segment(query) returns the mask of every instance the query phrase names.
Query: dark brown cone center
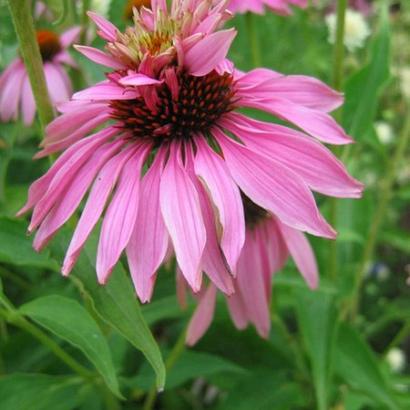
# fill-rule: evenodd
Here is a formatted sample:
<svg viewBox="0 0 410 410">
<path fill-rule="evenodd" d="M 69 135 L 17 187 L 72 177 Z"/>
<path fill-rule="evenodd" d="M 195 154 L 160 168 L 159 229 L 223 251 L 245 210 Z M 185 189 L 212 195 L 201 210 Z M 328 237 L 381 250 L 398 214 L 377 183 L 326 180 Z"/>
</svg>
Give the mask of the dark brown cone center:
<svg viewBox="0 0 410 410">
<path fill-rule="evenodd" d="M 234 109 L 234 99 L 233 78 L 230 74 L 219 75 L 214 71 L 207 75 L 200 78 L 183 73 L 178 74 L 179 91 L 176 97 L 165 83 L 157 87 L 158 101 L 155 111 L 148 107 L 144 99 L 140 98 L 132 100 L 116 100 L 111 102 L 112 118 L 119 121 L 121 127 L 132 132 L 134 138 L 151 138 L 159 142 L 165 139 L 187 139 L 198 133 L 206 133 L 218 120 L 222 115 Z"/>
<path fill-rule="evenodd" d="M 37 40 L 40 50 L 43 61 L 50 61 L 54 56 L 60 52 L 62 48 L 60 42 L 59 38 L 57 34 L 51 31 L 47 30 L 40 30 L 36 32 L 37 36 Z"/>
</svg>

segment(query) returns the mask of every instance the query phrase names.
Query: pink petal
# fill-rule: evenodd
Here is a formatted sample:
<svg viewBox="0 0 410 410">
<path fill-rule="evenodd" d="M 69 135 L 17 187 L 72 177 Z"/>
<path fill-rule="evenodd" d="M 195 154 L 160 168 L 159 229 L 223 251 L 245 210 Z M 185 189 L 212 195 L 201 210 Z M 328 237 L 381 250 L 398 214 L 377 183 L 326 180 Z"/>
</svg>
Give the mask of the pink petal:
<svg viewBox="0 0 410 410">
<path fill-rule="evenodd" d="M 60 37 L 60 42 L 63 47 L 63 48 L 67 48 L 76 41 L 78 40 L 79 35 L 81 31 L 81 27 L 75 26 L 65 31 Z"/>
<path fill-rule="evenodd" d="M 252 201 L 276 215 L 283 222 L 297 229 L 306 231 L 319 236 L 334 238 L 336 233 L 326 222 L 317 209 L 313 195 L 300 178 L 289 169 L 278 162 L 261 155 L 253 151 L 225 136 L 218 130 L 214 128 L 213 133 L 222 148 L 228 168 L 236 182 L 242 190 Z"/>
<path fill-rule="evenodd" d="M 216 66 L 222 62 L 226 57 L 231 44 L 236 34 L 235 29 L 230 29 L 228 30 L 223 30 L 210 34 L 199 41 L 189 50 L 185 54 L 185 65 L 191 75 L 198 76 L 203 76 L 214 70 Z"/>
<path fill-rule="evenodd" d="M 221 241 L 221 246 L 231 270 L 235 271 L 237 261 L 245 239 L 245 222 L 242 201 L 238 187 L 234 183 L 225 163 L 220 156 L 213 151 L 203 139 L 203 137 L 196 138 L 197 151 L 195 159 L 195 172 L 204 182 L 219 212 L 219 219 L 223 229 Z"/>
<path fill-rule="evenodd" d="M 44 71 L 48 89 L 51 100 L 54 105 L 61 102 L 67 101 L 70 97 L 71 92 L 67 88 L 66 81 L 62 74 L 54 63 L 46 63 L 44 66 Z"/>
<path fill-rule="evenodd" d="M 241 96 L 241 86 L 248 90 L 252 89 L 252 93 L 255 98 L 266 100 L 270 99 L 274 100 L 278 99 L 283 100 L 287 100 L 297 105 L 301 105 L 309 108 L 328 112 L 332 111 L 340 106 L 343 102 L 343 96 L 326 85 L 322 82 L 312 77 L 298 75 L 282 76 L 275 72 L 271 71 L 271 78 L 266 78 L 268 74 L 262 77 L 249 75 L 245 75 L 238 83 L 239 93 L 236 95 Z M 260 70 L 254 70 L 259 74 Z"/>
<path fill-rule="evenodd" d="M 1 90 L 0 88 L 0 117 L 2 121 L 9 121 L 12 119 L 16 120 L 18 116 L 18 107 L 21 96 L 21 92 L 23 81 L 26 75 L 26 71 L 22 63 L 21 65 L 17 65 L 15 69 L 8 75 L 7 81 L 3 85 Z"/>
<path fill-rule="evenodd" d="M 199 303 L 189 323 L 187 331 L 186 340 L 186 344 L 189 346 L 193 346 L 204 334 L 209 327 L 212 321 L 214 315 L 216 300 L 216 287 L 210 284 L 205 292 L 200 299 Z"/>
<path fill-rule="evenodd" d="M 128 161 L 123 168 L 118 186 L 114 194 L 103 220 L 97 254 L 97 262 L 96 267 L 98 279 L 101 284 L 105 284 L 109 276 L 123 251 L 127 245 L 132 234 L 137 216 L 139 197 L 140 180 L 141 170 L 146 158 L 150 145 L 142 145 L 139 149 Z"/>
<path fill-rule="evenodd" d="M 270 330 L 270 314 L 269 301 L 266 295 L 266 291 L 263 271 L 257 242 L 252 231 L 248 231 L 245 245 L 238 264 L 237 285 L 240 290 L 243 302 L 249 318 L 255 326 L 261 337 L 267 338 Z"/>
<path fill-rule="evenodd" d="M 117 69 L 121 70 L 126 68 L 123 63 L 111 56 L 98 49 L 92 47 L 76 45 L 75 44 L 74 48 L 89 59 L 94 62 L 113 69 Z"/>
<path fill-rule="evenodd" d="M 92 101 L 107 100 L 128 100 L 137 98 L 140 94 L 135 90 L 125 88 L 118 85 L 114 83 L 105 81 L 93 86 L 89 87 L 83 90 L 78 92 L 73 95 L 73 99 L 78 100 L 88 100 Z"/>
<path fill-rule="evenodd" d="M 163 81 L 152 78 L 143 74 L 138 73 L 136 74 L 132 74 L 121 78 L 119 82 L 121 84 L 125 86 L 139 86 L 148 85 L 159 84 L 163 83 Z"/>
<path fill-rule="evenodd" d="M 314 253 L 308 241 L 303 233 L 290 227 L 278 222 L 278 226 L 295 263 L 305 280 L 311 289 L 316 289 L 318 285 L 318 269 Z"/>
<path fill-rule="evenodd" d="M 202 262 L 203 269 L 207 274 L 215 285 L 223 292 L 228 295 L 232 294 L 234 291 L 233 283 L 230 271 L 228 270 L 227 263 L 221 250 L 218 243 L 213 209 L 206 192 L 204 188 L 198 180 L 195 185 L 199 196 L 204 223 L 206 231 L 206 245 L 203 253 Z"/>
<path fill-rule="evenodd" d="M 108 139 L 117 133 L 117 129 L 109 128 L 98 132 L 93 136 L 86 139 L 86 141 L 81 141 L 72 147 L 77 147 L 77 150 L 55 175 L 50 183 L 46 192 L 39 202 L 36 205 L 34 209 L 31 222 L 28 230 L 31 232 L 36 229 L 54 205 L 61 197 L 63 195 L 66 188 L 70 183 L 82 165 L 90 158 L 94 151 Z"/>
<path fill-rule="evenodd" d="M 111 42 L 115 42 L 117 38 L 118 28 L 110 22 L 101 16 L 93 12 L 89 11 L 88 10 L 87 14 L 93 21 L 97 26 L 99 30 L 97 32 L 99 36 L 106 40 Z"/>
<path fill-rule="evenodd" d="M 171 144 L 170 157 L 161 177 L 160 190 L 160 200 L 161 210 L 165 224 L 171 237 L 175 251 L 178 264 L 191 287 L 196 292 L 200 290 L 202 278 L 201 271 L 201 261 L 206 241 L 206 233 L 197 192 L 187 173 L 180 163 L 180 154 L 175 146 Z"/>
<path fill-rule="evenodd" d="M 75 264 L 82 249 L 88 237 L 101 216 L 108 198 L 112 191 L 122 170 L 124 165 L 135 152 L 136 148 L 132 146 L 125 149 L 107 162 L 98 175 L 94 183 L 88 199 L 75 230 L 66 254 L 62 270 L 63 275 L 67 276 L 70 272 Z"/>
<path fill-rule="evenodd" d="M 363 184 L 351 177 L 341 162 L 327 149 L 319 143 L 301 133 L 279 125 L 252 120 L 241 115 L 232 113 L 225 117 L 221 122 L 223 126 L 242 140 L 248 147 L 269 157 L 281 163 L 298 174 L 310 188 L 324 194 L 339 197 L 345 197 L 356 198 L 360 197 L 363 189 Z"/>
<path fill-rule="evenodd" d="M 22 108 L 23 121 L 26 126 L 28 126 L 32 124 L 34 120 L 36 109 L 34 98 L 28 76 L 25 76 L 23 83 L 22 89 L 21 110 Z"/>
<path fill-rule="evenodd" d="M 152 295 L 153 286 L 155 281 L 155 273 L 158 269 L 166 256 L 169 240 L 167 231 L 161 215 L 159 195 L 160 197 L 160 178 L 164 160 L 163 150 L 160 150 L 150 168 L 141 181 L 141 186 L 140 199 L 137 217 L 133 233 L 127 246 L 127 256 L 131 274 L 136 291 L 142 303 L 148 302 Z"/>
<path fill-rule="evenodd" d="M 53 208 L 41 225 L 35 237 L 33 246 L 36 251 L 41 250 L 49 241 L 55 233 L 72 215 L 77 208 L 97 173 L 102 166 L 118 149 L 124 142 L 120 140 L 113 143 L 106 144 L 97 150 L 93 156 L 79 171 L 67 189 L 64 196 Z"/>
<path fill-rule="evenodd" d="M 324 112 L 297 105 L 285 100 L 255 100 L 251 98 L 247 99 L 243 98 L 239 101 L 243 106 L 260 109 L 278 116 L 296 125 L 314 137 L 326 143 L 338 145 L 348 144 L 353 142 L 351 138 L 343 130 L 334 119 Z"/>
<path fill-rule="evenodd" d="M 228 309 L 231 317 L 237 329 L 242 330 L 247 327 L 250 320 L 240 291 L 236 285 L 236 289 L 235 293 L 226 298 Z"/>
</svg>

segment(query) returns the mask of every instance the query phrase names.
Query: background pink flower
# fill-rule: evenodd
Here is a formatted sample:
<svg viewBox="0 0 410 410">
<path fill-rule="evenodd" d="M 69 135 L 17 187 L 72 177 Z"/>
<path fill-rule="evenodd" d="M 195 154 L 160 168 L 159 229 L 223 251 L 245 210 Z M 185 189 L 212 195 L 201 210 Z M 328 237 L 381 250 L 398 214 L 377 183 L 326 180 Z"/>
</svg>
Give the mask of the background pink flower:
<svg viewBox="0 0 410 410">
<path fill-rule="evenodd" d="M 285 15 L 291 14 L 292 11 L 290 6 L 297 6 L 302 8 L 307 7 L 308 1 L 306 0 L 230 0 L 228 7 L 228 9 L 234 13 L 243 13 L 250 12 L 258 14 L 265 14 L 265 7 L 269 9 L 278 14 Z"/>
<path fill-rule="evenodd" d="M 37 30 L 37 39 L 44 65 L 44 72 L 49 93 L 51 100 L 54 105 L 68 100 L 72 93 L 71 82 L 64 68 L 63 63 L 76 68 L 76 64 L 67 51 L 70 46 L 77 40 L 80 31 L 80 27 L 73 27 L 66 31 L 60 36 L 49 30 Z M 18 56 L 5 70 L 0 77 L 0 117 L 2 121 L 16 120 L 20 111 L 25 125 L 29 125 L 33 122 L 36 109 L 33 95 L 27 73 L 22 59 Z"/>
</svg>

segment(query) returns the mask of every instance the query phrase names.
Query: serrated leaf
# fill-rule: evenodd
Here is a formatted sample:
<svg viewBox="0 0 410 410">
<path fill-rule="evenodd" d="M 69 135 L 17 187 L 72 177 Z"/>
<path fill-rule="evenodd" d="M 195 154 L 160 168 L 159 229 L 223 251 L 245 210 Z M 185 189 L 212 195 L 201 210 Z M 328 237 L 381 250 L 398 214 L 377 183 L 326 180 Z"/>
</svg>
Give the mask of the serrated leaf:
<svg viewBox="0 0 410 410">
<path fill-rule="evenodd" d="M 313 292 L 306 289 L 302 290 L 294 290 L 298 323 L 306 350 L 310 359 L 315 390 L 318 405 L 318 409 L 328 409 L 328 401 L 329 385 L 331 373 L 332 357 L 337 327 L 337 316 L 332 296 L 323 293 L 319 291 Z"/>
<path fill-rule="evenodd" d="M 343 111 L 343 124 L 349 133 L 359 140 L 363 140 L 372 129 L 375 116 L 379 101 L 379 97 L 390 77 L 389 64 L 390 66 L 390 43 L 389 20 L 387 8 L 384 6 L 381 13 L 379 30 L 371 49 L 369 63 L 362 69 L 353 75 L 347 82 L 345 89 L 346 100 Z"/>
<path fill-rule="evenodd" d="M 141 309 L 136 297 L 133 286 L 124 269 L 121 263 L 118 263 L 112 273 L 107 285 L 102 286 L 97 283 L 95 271 L 95 261 L 97 238 L 96 234 L 91 236 L 73 271 L 75 277 L 82 288 L 82 290 L 91 300 L 97 313 L 101 318 L 105 322 L 114 328 L 136 348 L 143 353 L 152 366 L 157 376 L 156 380 L 158 389 L 162 389 L 165 383 L 165 368 L 159 348 L 148 327 L 141 312 Z M 60 242 L 57 253 L 61 259 L 64 254 L 65 246 Z"/>
<path fill-rule="evenodd" d="M 100 373 L 110 390 L 119 397 L 122 397 L 118 386 L 118 382 L 112 360 L 111 354 L 106 340 L 97 324 L 89 313 L 75 300 L 56 295 L 51 295 L 34 300 L 21 306 L 19 311 L 48 330 L 71 344 L 81 350 Z"/>
<path fill-rule="evenodd" d="M 49 376 L 41 374 L 14 374 L 0 378 L 0 406 L 1 410 L 25 410 L 29 409 L 42 410 L 70 410 L 75 409 L 78 405 L 78 395 L 76 394 L 80 386 L 83 381 L 78 378 L 55 376 Z"/>
<path fill-rule="evenodd" d="M 334 365 L 335 371 L 344 381 L 347 384 L 358 391 L 366 393 L 379 404 L 393 410 L 399 409 L 396 403 L 390 388 L 384 378 L 373 353 L 365 342 L 354 329 L 346 324 L 342 324 L 339 329 L 334 358 Z"/>
<path fill-rule="evenodd" d="M 4 217 L 0 217 L 0 262 L 6 263 L 16 266 L 43 268 L 58 271 L 59 269 L 58 265 L 55 260 L 51 259 L 50 254 L 47 250 L 40 254 L 36 253 L 32 248 L 32 240 L 27 236 L 26 231 L 27 225 L 25 221 L 20 221 Z"/>
</svg>

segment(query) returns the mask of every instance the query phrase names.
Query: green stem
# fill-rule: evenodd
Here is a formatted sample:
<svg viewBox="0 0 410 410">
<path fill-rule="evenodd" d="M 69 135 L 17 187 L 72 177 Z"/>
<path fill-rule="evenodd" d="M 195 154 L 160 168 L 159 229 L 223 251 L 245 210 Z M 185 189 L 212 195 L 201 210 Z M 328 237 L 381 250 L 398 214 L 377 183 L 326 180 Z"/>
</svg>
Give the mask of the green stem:
<svg viewBox="0 0 410 410">
<path fill-rule="evenodd" d="M 345 23 L 345 17 L 347 6 L 347 0 L 338 0 L 337 7 L 337 15 L 336 36 L 334 49 L 333 66 L 333 87 L 338 91 L 342 90 L 344 67 L 344 45 Z M 329 271 L 331 279 L 336 279 L 338 268 L 338 262 L 337 241 L 330 241 L 329 246 Z M 335 227 L 337 226 L 337 199 L 330 199 L 329 220 L 330 224 Z M 340 119 L 340 111 L 335 112 L 335 119 Z"/>
<path fill-rule="evenodd" d="M 367 239 L 360 264 L 355 277 L 355 281 L 352 298 L 350 303 L 346 308 L 344 315 L 350 313 L 353 320 L 356 317 L 360 300 L 360 293 L 366 270 L 367 265 L 371 260 L 376 245 L 378 234 L 382 224 L 390 201 L 392 196 L 392 190 L 396 177 L 397 171 L 402 162 L 409 142 L 410 130 L 410 102 L 407 102 L 407 109 L 408 113 L 406 119 L 402 132 L 399 138 L 398 144 L 386 172 L 386 177 L 380 188 L 380 196 L 377 208 L 368 232 Z"/>
<path fill-rule="evenodd" d="M 255 26 L 255 19 L 254 21 L 255 16 L 251 13 L 246 13 L 245 18 L 248 33 L 248 37 L 250 42 L 250 46 L 252 57 L 253 67 L 257 67 L 261 66 L 261 54 L 259 44 L 256 27 Z"/>
<path fill-rule="evenodd" d="M 9 0 L 8 3 L 17 35 L 21 53 L 29 78 L 41 124 L 43 128 L 53 119 L 54 115 L 53 109 L 49 97 L 44 74 L 42 60 L 38 44 L 36 38 L 36 33 L 30 7 L 31 2 L 26 0 Z"/>
<path fill-rule="evenodd" d="M 5 318 L 7 322 L 25 331 L 30 334 L 57 356 L 63 362 L 80 376 L 86 379 L 90 379 L 94 376 L 91 371 L 84 367 L 75 359 L 64 351 L 57 343 L 41 330 L 24 318 L 17 310 L 11 311 L 0 310 L 0 314 Z"/>
<path fill-rule="evenodd" d="M 165 366 L 167 373 L 171 370 L 185 349 L 186 329 L 184 328 L 167 358 L 165 362 Z M 143 410 L 153 410 L 157 395 L 157 391 L 155 385 L 153 385 L 148 394 L 145 401 L 143 406 Z"/>
</svg>

